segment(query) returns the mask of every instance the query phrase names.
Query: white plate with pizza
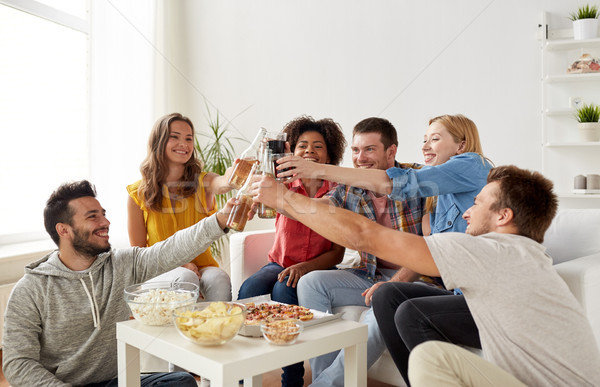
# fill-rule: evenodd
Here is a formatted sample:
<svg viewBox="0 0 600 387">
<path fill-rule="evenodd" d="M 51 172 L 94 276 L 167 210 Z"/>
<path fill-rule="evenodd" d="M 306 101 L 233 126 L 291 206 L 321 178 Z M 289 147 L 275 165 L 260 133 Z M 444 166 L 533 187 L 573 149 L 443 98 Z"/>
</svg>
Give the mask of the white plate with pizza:
<svg viewBox="0 0 600 387">
<path fill-rule="evenodd" d="M 322 312 L 295 305 L 291 305 L 277 302 L 270 299 L 270 294 L 261 296 L 238 300 L 236 302 L 245 304 L 248 308 L 246 315 L 246 321 L 238 333 L 244 336 L 261 337 L 262 335 L 260 328 L 261 323 L 265 321 L 271 321 L 285 319 L 300 319 L 303 323 L 304 327 L 307 327 L 340 318 L 342 313 L 333 314 Z"/>
</svg>

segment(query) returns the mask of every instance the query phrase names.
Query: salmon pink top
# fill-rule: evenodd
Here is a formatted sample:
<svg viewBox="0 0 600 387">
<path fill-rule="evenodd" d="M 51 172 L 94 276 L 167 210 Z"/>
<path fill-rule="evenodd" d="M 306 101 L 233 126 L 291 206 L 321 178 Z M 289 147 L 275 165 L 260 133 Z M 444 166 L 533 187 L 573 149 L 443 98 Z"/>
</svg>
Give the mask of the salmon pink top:
<svg viewBox="0 0 600 387">
<path fill-rule="evenodd" d="M 301 262 L 309 261 L 330 250 L 332 245 L 331 242 L 301 223 L 278 213 L 276 218 L 275 227 L 276 228 L 274 245 L 269 253 L 269 261 L 274 262 L 285 268 L 289 267 Z M 296 180 L 289 185 L 289 190 L 307 196 L 308 194 L 301 180 Z M 321 198 L 337 184 L 323 180 L 323 184 L 316 193 L 315 198 Z"/>
</svg>

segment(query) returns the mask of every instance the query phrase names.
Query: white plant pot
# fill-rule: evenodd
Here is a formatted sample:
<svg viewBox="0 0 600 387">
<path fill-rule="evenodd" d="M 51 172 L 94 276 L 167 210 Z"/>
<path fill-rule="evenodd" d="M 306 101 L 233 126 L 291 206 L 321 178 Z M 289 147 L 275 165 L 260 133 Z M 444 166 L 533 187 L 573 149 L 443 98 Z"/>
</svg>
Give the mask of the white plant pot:
<svg viewBox="0 0 600 387">
<path fill-rule="evenodd" d="M 578 127 L 580 136 L 583 141 L 592 142 L 600 141 L 600 122 L 587 122 L 583 123 L 578 123 Z"/>
<path fill-rule="evenodd" d="M 590 39 L 598 37 L 598 19 L 591 18 L 589 19 L 580 19 L 573 21 L 573 25 L 574 39 L 577 40 Z"/>
</svg>

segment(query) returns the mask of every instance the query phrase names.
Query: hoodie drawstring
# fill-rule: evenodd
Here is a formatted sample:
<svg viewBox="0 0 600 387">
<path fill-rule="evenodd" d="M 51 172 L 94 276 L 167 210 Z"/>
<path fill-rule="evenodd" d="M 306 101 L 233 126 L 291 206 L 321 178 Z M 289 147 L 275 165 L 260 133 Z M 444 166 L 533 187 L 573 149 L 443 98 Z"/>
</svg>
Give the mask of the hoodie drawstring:
<svg viewBox="0 0 600 387">
<path fill-rule="evenodd" d="M 92 274 L 88 273 L 91 283 L 92 293 L 91 295 L 82 277 L 80 280 L 84 288 L 86 294 L 90 302 L 91 310 L 95 329 L 97 327 L 100 331 L 100 317 L 99 310 L 96 299 Z"/>
</svg>

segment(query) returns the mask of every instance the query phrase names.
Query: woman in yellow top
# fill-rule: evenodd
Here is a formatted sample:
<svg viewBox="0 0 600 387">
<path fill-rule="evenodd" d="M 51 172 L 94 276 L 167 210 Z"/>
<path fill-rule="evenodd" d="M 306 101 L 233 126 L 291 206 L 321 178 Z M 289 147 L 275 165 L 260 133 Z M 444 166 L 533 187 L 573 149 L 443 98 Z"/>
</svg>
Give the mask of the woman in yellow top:
<svg viewBox="0 0 600 387">
<path fill-rule="evenodd" d="M 224 176 L 212 173 L 203 172 L 201 163 L 194 147 L 195 134 L 193 125 L 190 119 L 178 113 L 172 113 L 162 117 L 155 123 L 149 138 L 147 155 L 140 168 L 142 179 L 128 186 L 128 231 L 131 245 L 143 247 L 152 245 L 169 237 L 177 231 L 192 225 L 216 212 L 215 195 L 226 193 L 232 189 L 227 182 L 231 167 Z M 220 268 L 208 249 L 189 263 L 155 278 L 151 281 L 181 281 L 197 283 L 205 300 L 210 301 L 231 301 L 231 282 L 227 273 Z"/>
</svg>

